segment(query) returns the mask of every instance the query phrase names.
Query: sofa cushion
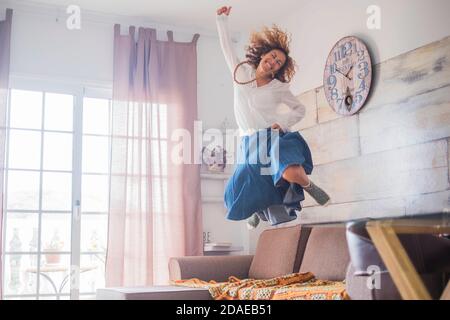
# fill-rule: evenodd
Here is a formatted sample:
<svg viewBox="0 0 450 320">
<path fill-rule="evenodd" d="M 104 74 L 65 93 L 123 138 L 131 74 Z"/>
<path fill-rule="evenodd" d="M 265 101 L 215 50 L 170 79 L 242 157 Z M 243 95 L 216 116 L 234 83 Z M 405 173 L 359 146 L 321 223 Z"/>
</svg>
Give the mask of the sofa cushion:
<svg viewBox="0 0 450 320">
<path fill-rule="evenodd" d="M 290 227 L 277 228 L 266 230 L 260 235 L 254 257 L 249 269 L 249 278 L 260 279 L 267 279 L 277 277 L 296 272 L 300 264 L 303 249 L 299 250 L 300 244 L 306 242 L 309 229 L 303 230 L 299 225 Z"/>
<path fill-rule="evenodd" d="M 171 258 L 169 261 L 169 270 L 170 280 L 176 280 L 196 278 L 206 281 L 214 280 L 218 282 L 227 281 L 230 276 L 234 276 L 240 278 L 248 278 L 248 273 L 253 257 L 252 255 L 239 255 L 237 256 L 192 256 Z"/>
<path fill-rule="evenodd" d="M 345 228 L 322 226 L 324 227 L 314 227 L 309 236 L 299 272 L 312 272 L 318 279 L 336 281 L 341 281 L 345 279 L 347 268 L 350 261 L 346 238 L 346 232 Z"/>
<path fill-rule="evenodd" d="M 207 289 L 199 288 L 190 288 L 177 286 L 173 286 L 168 285 L 168 286 L 137 287 L 126 287 L 110 288 L 98 289 L 96 297 L 97 300 L 212 300 L 211 295 Z"/>
</svg>

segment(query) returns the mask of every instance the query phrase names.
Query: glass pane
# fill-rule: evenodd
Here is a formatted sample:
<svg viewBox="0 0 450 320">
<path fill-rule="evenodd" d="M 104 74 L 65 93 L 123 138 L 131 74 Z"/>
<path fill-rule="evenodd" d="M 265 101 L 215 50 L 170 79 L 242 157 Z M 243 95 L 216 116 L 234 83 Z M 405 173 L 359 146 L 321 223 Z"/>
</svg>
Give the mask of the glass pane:
<svg viewBox="0 0 450 320">
<path fill-rule="evenodd" d="M 24 169 L 40 169 L 41 140 L 41 132 L 18 130 L 10 129 L 9 148 L 9 162 L 8 164 L 9 168 Z"/>
<path fill-rule="evenodd" d="M 7 203 L 8 209 L 21 209 L 34 210 L 39 209 L 39 172 L 27 172 L 23 171 L 9 170 L 8 173 L 7 196 Z"/>
<path fill-rule="evenodd" d="M 147 199 L 151 198 L 148 193 L 149 191 L 149 184 L 148 179 L 144 177 L 144 178 L 141 179 L 141 187 L 142 185 L 141 192 L 141 207 L 143 208 L 147 208 Z M 153 198 L 151 201 L 153 202 Z"/>
<path fill-rule="evenodd" d="M 6 236 L 4 246 L 4 250 L 7 252 L 36 252 L 38 244 L 38 213 L 24 213 L 8 212 L 6 216 L 7 217 L 6 228 Z"/>
<path fill-rule="evenodd" d="M 91 293 L 96 292 L 97 289 L 105 287 L 105 262 L 106 256 L 103 254 L 81 254 L 80 283 L 80 293 Z M 84 295 L 79 297 L 82 299 L 87 299 L 88 295 Z"/>
<path fill-rule="evenodd" d="M 73 101 L 74 99 L 72 95 L 51 93 L 45 93 L 45 121 L 44 126 L 45 130 L 51 130 L 72 131 L 73 125 Z"/>
<path fill-rule="evenodd" d="M 130 175 L 146 175 L 147 163 L 146 159 L 147 155 L 147 148 L 148 140 L 134 138 L 134 139 L 131 138 L 126 140 L 122 146 L 122 147 L 126 148 L 127 152 L 126 153 L 127 158 L 126 162 L 127 168 L 127 173 Z M 116 144 L 118 150 L 119 148 L 119 142 L 118 138 Z"/>
<path fill-rule="evenodd" d="M 83 158 L 83 172 L 98 173 L 108 173 L 109 159 L 109 141 L 108 137 L 87 136 L 83 136 L 83 150 L 82 154 Z"/>
<path fill-rule="evenodd" d="M 5 296 L 4 295 L 3 300 L 37 300 L 37 296 L 30 296 L 14 297 Z"/>
<path fill-rule="evenodd" d="M 153 210 L 157 213 L 163 213 L 167 212 L 168 205 L 167 190 L 167 179 L 153 178 L 152 181 L 152 198 Z"/>
<path fill-rule="evenodd" d="M 82 214 L 81 223 L 81 252 L 102 252 L 106 251 L 107 236 L 108 218 L 106 214 Z"/>
<path fill-rule="evenodd" d="M 151 140 L 151 158 L 152 175 L 167 175 L 167 165 L 168 161 L 167 148 L 167 141 L 161 140 L 162 141 L 156 140 Z"/>
<path fill-rule="evenodd" d="M 129 103 L 128 105 L 127 116 L 128 123 L 127 130 L 127 136 L 132 137 L 130 136 L 136 137 L 140 136 L 143 131 L 143 116 L 144 104 L 142 103 Z"/>
<path fill-rule="evenodd" d="M 42 92 L 26 91 L 13 89 L 11 92 L 11 105 L 10 126 L 15 128 L 42 129 Z"/>
<path fill-rule="evenodd" d="M 43 166 L 44 170 L 61 170 L 72 171 L 72 134 L 60 133 L 50 133 L 46 132 L 44 135 L 44 143 Z"/>
<path fill-rule="evenodd" d="M 44 252 L 50 252 L 71 251 L 71 215 L 67 214 L 43 213 L 42 216 L 42 231 L 41 233 L 42 237 L 41 246 L 42 246 L 41 250 Z"/>
<path fill-rule="evenodd" d="M 83 103 L 83 133 L 98 134 L 109 134 L 109 100 L 105 99 L 84 98 Z"/>
<path fill-rule="evenodd" d="M 41 262 L 39 274 L 40 274 L 40 288 L 39 292 L 45 294 L 53 294 L 57 295 L 60 293 L 70 293 L 70 254 L 45 254 L 41 256 Z"/>
<path fill-rule="evenodd" d="M 126 189 L 127 209 L 134 212 L 136 211 L 145 210 L 147 204 L 146 201 L 148 196 L 147 193 L 147 183 L 148 185 L 147 179 L 139 176 L 128 176 L 126 179 Z M 120 196 L 121 189 L 116 189 L 116 194 Z M 152 202 L 160 200 L 158 199 L 153 199 L 152 197 Z"/>
<path fill-rule="evenodd" d="M 70 300 L 70 294 L 68 293 L 64 293 L 64 294 L 56 296 L 57 295 L 51 295 L 39 296 L 39 299 L 37 300 Z"/>
<path fill-rule="evenodd" d="M 141 143 L 142 147 L 141 158 L 141 164 L 142 170 L 141 174 L 142 176 L 146 176 L 148 167 L 152 168 L 153 164 L 151 162 L 147 161 L 147 158 L 149 154 L 148 152 L 149 150 L 149 145 L 150 145 L 152 140 L 142 140 Z"/>
<path fill-rule="evenodd" d="M 168 132 L 167 123 L 167 105 L 161 104 L 153 104 L 151 108 L 152 112 L 151 117 L 151 137 L 154 138 L 160 138 L 167 139 L 167 130 Z"/>
<path fill-rule="evenodd" d="M 109 189 L 108 184 L 109 180 L 108 176 L 98 175 L 92 175 L 84 174 L 82 177 L 82 193 L 81 206 L 83 212 L 108 212 L 108 203 Z"/>
<path fill-rule="evenodd" d="M 36 272 L 35 271 L 37 263 L 37 255 L 15 255 L 5 254 L 4 274 L 3 283 L 3 289 L 4 295 L 33 294 L 37 292 Z"/>
<path fill-rule="evenodd" d="M 71 192 L 72 188 L 72 175 L 69 173 L 57 173 L 43 172 L 43 183 L 42 202 L 42 206 L 43 210 L 71 210 L 72 196 Z"/>
<path fill-rule="evenodd" d="M 167 139 L 167 130 L 168 132 L 167 123 L 167 106 L 168 105 L 162 104 L 160 105 L 159 106 L 159 118 L 161 130 L 161 135 L 159 136 L 163 139 Z"/>
</svg>

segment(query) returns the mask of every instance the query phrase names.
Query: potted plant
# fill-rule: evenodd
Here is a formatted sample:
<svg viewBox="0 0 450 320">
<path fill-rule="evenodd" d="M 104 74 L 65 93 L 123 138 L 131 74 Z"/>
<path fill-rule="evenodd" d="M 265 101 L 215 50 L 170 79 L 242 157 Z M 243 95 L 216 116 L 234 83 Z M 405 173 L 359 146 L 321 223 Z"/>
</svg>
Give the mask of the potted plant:
<svg viewBox="0 0 450 320">
<path fill-rule="evenodd" d="M 46 262 L 46 264 L 58 264 L 60 261 L 60 254 L 57 253 L 63 250 L 64 244 L 64 242 L 60 239 L 57 231 L 55 230 L 54 234 L 50 242 L 46 243 L 44 250 Z"/>
</svg>

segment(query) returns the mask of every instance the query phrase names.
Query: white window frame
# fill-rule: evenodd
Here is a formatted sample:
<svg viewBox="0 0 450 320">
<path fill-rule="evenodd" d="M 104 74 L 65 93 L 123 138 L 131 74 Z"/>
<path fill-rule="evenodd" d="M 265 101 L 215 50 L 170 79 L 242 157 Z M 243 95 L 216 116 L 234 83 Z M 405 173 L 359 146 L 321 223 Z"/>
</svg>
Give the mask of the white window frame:
<svg viewBox="0 0 450 320">
<path fill-rule="evenodd" d="M 81 205 L 82 151 L 82 143 L 83 133 L 82 129 L 83 121 L 83 101 L 84 97 L 95 98 L 112 99 L 112 87 L 110 83 L 105 82 L 73 80 L 73 79 L 38 76 L 33 75 L 11 74 L 10 80 L 9 90 L 25 90 L 66 94 L 74 95 L 73 116 L 73 126 L 72 130 L 73 138 L 72 167 L 72 196 L 71 227 L 71 248 L 70 252 L 60 252 L 70 254 L 70 276 L 69 280 L 71 300 L 78 300 L 80 296 L 78 285 L 80 282 L 80 275 L 78 271 L 80 267 L 81 247 Z M 8 254 L 24 254 L 37 255 L 37 259 L 36 294 L 31 295 L 17 295 L 19 297 L 36 297 L 55 296 L 52 294 L 40 294 L 40 278 L 39 274 L 41 251 L 41 234 L 42 228 L 41 224 L 42 218 L 42 176 L 40 179 L 38 230 L 38 247 L 36 252 L 8 252 Z M 7 183 L 7 175 L 5 175 L 5 198 L 3 212 L 6 213 L 7 203 L 6 189 Z M 7 127 L 10 128 L 10 99 L 8 99 L 8 104 Z M 7 215 L 3 214 L 3 230 L 6 231 Z M 8 161 L 9 146 L 6 147 L 8 151 L 5 155 L 5 163 L 9 170 Z M 42 157 L 39 171 L 41 176 L 43 171 Z M 3 245 L 5 245 L 6 236 L 6 232 L 3 232 Z M 41 140 L 41 158 L 43 155 L 43 140 Z M 6 140 L 9 144 L 9 130 L 8 128 Z M 2 270 L 5 270 L 5 259 L 2 259 L 3 266 Z M 5 295 L 8 297 L 15 297 L 16 295 Z M 59 296 L 67 296 L 67 294 L 62 294 Z M 41 120 L 44 121 L 44 113 Z M 13 210 L 17 213 L 21 210 Z M 1 255 L 5 256 L 4 251 Z"/>
</svg>

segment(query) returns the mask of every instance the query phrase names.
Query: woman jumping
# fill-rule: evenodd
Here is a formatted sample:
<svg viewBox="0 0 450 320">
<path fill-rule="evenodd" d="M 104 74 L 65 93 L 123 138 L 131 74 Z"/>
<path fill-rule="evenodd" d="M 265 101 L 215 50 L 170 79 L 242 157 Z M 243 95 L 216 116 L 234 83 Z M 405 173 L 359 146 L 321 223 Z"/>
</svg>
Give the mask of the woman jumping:
<svg viewBox="0 0 450 320">
<path fill-rule="evenodd" d="M 234 78 L 234 111 L 241 138 L 241 153 L 243 160 L 237 166 L 225 189 L 224 197 L 228 220 L 247 220 L 248 228 L 255 228 L 261 220 L 270 221 L 274 224 L 290 221 L 296 218 L 294 210 L 301 210 L 300 201 L 304 200 L 303 190 L 309 193 L 323 207 L 329 203 L 330 197 L 306 176 L 311 174 L 313 166 L 310 150 L 307 144 L 298 132 L 289 132 L 289 127 L 299 122 L 305 116 L 305 108 L 290 91 L 289 84 L 295 72 L 295 62 L 289 55 L 289 37 L 275 25 L 272 29 L 264 28 L 262 32 L 251 34 L 250 45 L 246 47 L 246 61 L 240 62 L 233 49 L 228 27 L 228 17 L 232 7 L 221 7 L 217 12 L 216 19 L 221 46 L 228 66 Z M 262 146 L 270 156 L 269 166 L 251 160 Z M 290 113 L 277 114 L 277 107 L 282 102 L 290 108 Z M 261 174 L 265 169 L 271 169 L 270 174 Z"/>
</svg>

